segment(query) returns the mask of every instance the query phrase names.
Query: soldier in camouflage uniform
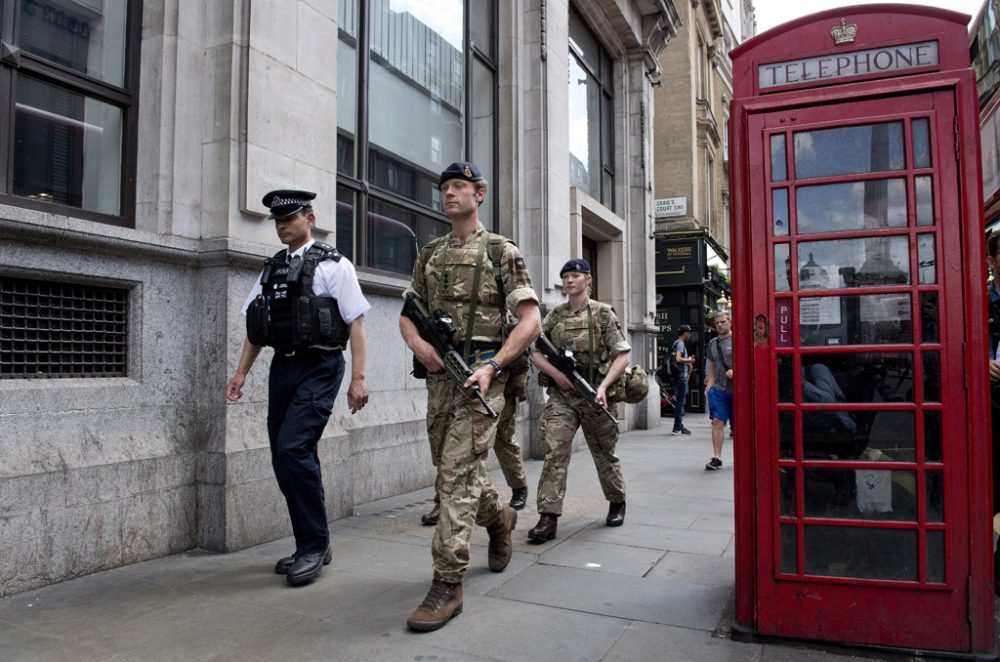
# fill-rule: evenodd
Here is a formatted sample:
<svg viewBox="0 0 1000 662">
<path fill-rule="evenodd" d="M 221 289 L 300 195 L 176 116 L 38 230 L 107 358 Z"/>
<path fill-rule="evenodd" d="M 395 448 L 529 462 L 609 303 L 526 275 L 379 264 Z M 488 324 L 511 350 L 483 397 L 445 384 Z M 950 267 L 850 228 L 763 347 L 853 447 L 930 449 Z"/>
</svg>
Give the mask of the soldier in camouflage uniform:
<svg viewBox="0 0 1000 662">
<path fill-rule="evenodd" d="M 516 414 L 518 403 L 526 398 L 526 393 L 530 367 L 529 359 L 525 356 L 519 358 L 510 364 L 505 390 L 505 406 L 499 417 L 494 447 L 494 451 L 507 484 L 513 490 L 509 506 L 519 511 L 525 507 L 528 492 L 521 448 L 516 437 Z"/>
<path fill-rule="evenodd" d="M 507 484 L 513 490 L 509 504 L 515 511 L 525 508 L 527 496 L 527 486 L 521 449 L 516 437 L 516 412 L 518 403 L 525 399 L 530 367 L 529 359 L 525 356 L 517 359 L 505 370 L 507 377 L 504 393 L 505 405 L 498 418 L 494 450 Z M 427 430 L 431 448 L 432 460 L 435 467 L 439 466 L 444 437 L 447 430 L 450 403 L 443 396 L 443 392 L 430 393 L 431 389 L 446 388 L 450 381 L 443 375 L 438 375 L 428 379 L 429 398 L 427 420 Z M 440 485 L 436 482 L 434 503 L 431 511 L 421 516 L 421 522 L 427 526 L 435 526 L 438 522 L 440 511 Z"/>
<path fill-rule="evenodd" d="M 578 428 L 582 427 L 587 444 L 596 466 L 602 490 L 610 505 L 606 522 L 607 526 L 621 526 L 625 515 L 625 486 L 619 460 L 614 453 L 619 434 L 617 426 L 607 417 L 595 409 L 573 389 L 570 381 L 536 350 L 531 356 L 548 383 L 548 399 L 541 415 L 541 432 L 547 447 L 537 495 L 538 524 L 529 531 L 528 537 L 531 542 L 541 543 L 556 538 L 557 519 L 561 515 L 573 438 Z M 596 390 L 598 401 L 613 411 L 623 388 L 620 379 L 630 360 L 630 347 L 612 307 L 589 298 L 592 279 L 589 264 L 580 258 L 566 262 L 560 273 L 569 302 L 556 306 L 545 318 L 542 330 L 557 348 L 565 347 L 572 351 L 577 363 L 577 369 Z"/>
<path fill-rule="evenodd" d="M 452 232 L 425 245 L 417 256 L 411 283 L 404 295 L 415 294 L 430 312 L 439 309 L 450 315 L 456 328 L 454 345 L 474 371 L 464 386 L 476 385 L 494 411 L 504 409 L 507 375 L 503 368 L 519 357 L 538 335 L 541 327 L 538 301 L 519 250 L 502 236 L 487 232 L 478 219 L 478 206 L 486 197 L 486 182 L 474 163 L 453 163 L 441 174 L 439 182 L 444 213 L 452 220 Z M 486 527 L 490 537 L 488 559 L 490 569 L 497 572 L 504 570 L 512 555 L 511 534 L 516 524 L 516 511 L 501 503 L 498 492 L 489 480 L 485 463 L 498 426 L 478 400 L 470 399 L 443 371 L 443 363 L 430 344 L 422 339 L 410 319 L 400 316 L 400 331 L 407 345 L 428 372 L 428 430 L 438 474 L 436 484 L 440 494 L 440 514 L 432 545 L 434 580 L 427 596 L 406 622 L 411 629 L 421 631 L 437 630 L 463 610 L 462 580 L 469 563 L 469 544 L 473 523 Z M 519 320 L 505 340 L 505 324 L 508 311 Z"/>
</svg>

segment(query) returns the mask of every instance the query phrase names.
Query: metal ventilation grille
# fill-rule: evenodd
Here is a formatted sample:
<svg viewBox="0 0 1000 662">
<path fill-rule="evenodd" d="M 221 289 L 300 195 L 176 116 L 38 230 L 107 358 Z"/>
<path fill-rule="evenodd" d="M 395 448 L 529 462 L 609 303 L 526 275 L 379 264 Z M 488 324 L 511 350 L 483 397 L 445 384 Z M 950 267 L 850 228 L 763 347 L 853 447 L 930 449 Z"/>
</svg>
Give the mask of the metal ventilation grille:
<svg viewBox="0 0 1000 662">
<path fill-rule="evenodd" d="M 0 379 L 91 377 L 124 377 L 127 371 L 128 290 L 79 284 L 30 280 L 0 276 Z"/>
</svg>

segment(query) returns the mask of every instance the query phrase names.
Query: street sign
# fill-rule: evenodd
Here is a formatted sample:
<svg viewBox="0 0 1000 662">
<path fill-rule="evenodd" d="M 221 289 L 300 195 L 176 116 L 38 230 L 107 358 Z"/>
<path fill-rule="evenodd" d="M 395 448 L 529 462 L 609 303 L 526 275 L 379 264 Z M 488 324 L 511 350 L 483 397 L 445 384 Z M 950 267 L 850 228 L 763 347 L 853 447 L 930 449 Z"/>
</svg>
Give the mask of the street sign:
<svg viewBox="0 0 1000 662">
<path fill-rule="evenodd" d="M 668 198 L 655 200 L 655 218 L 664 218 L 684 216 L 687 214 L 687 196 Z"/>
</svg>

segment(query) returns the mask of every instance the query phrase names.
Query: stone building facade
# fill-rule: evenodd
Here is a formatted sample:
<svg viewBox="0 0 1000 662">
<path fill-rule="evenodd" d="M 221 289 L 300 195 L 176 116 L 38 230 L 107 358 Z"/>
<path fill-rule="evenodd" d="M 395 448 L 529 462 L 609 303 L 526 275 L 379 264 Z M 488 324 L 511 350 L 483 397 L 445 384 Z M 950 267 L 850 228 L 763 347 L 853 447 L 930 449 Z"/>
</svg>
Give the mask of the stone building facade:
<svg viewBox="0 0 1000 662">
<path fill-rule="evenodd" d="M 517 240 L 546 309 L 562 301 L 558 268 L 569 258 L 583 255 L 595 263 L 598 298 L 613 303 L 628 330 L 634 361 L 649 366 L 655 357 L 653 269 L 653 87 L 659 55 L 680 21 L 671 0 L 342 0 L 338 3 L 303 0 L 195 2 L 188 0 L 0 0 L 0 135 L 14 137 L 0 146 L 0 430 L 0 595 L 188 549 L 235 550 L 290 534 L 284 504 L 272 475 L 265 428 L 268 349 L 250 375 L 242 402 L 227 405 L 222 391 L 235 366 L 244 334 L 241 305 L 264 259 L 280 247 L 259 199 L 269 189 L 291 187 L 317 190 L 318 237 L 336 244 L 354 263 L 373 307 L 368 315 L 370 403 L 353 417 L 340 397 L 320 447 L 330 518 L 349 516 L 355 505 L 433 484 L 424 426 L 425 388 L 409 374 L 411 357 L 396 331 L 401 297 L 417 247 L 448 230 L 434 187 L 437 173 L 452 160 L 474 159 L 488 175 L 492 193 L 482 212 L 489 226 Z M 518 413 L 526 453 L 541 454 L 534 432 L 542 395 L 536 391 Z M 647 404 L 629 407 L 622 418 L 625 428 L 656 426 L 659 415 L 655 390 Z"/>
</svg>

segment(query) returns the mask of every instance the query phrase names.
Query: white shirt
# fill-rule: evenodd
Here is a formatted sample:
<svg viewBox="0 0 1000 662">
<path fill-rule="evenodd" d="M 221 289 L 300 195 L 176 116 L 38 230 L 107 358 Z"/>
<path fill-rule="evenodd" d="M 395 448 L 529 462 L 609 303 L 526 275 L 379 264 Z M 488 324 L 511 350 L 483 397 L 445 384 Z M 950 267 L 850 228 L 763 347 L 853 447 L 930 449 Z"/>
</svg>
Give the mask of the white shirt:
<svg viewBox="0 0 1000 662">
<path fill-rule="evenodd" d="M 349 324 L 367 312 L 371 306 L 361 291 L 354 266 L 347 258 L 343 257 L 338 261 L 330 259 L 321 261 L 317 266 L 313 276 L 313 293 L 318 296 L 331 297 L 337 300 L 339 311 L 345 323 Z M 242 311 L 245 316 L 249 304 L 263 291 L 259 276 L 244 303 Z M 296 256 L 302 256 L 316 241 L 311 240 L 295 251 L 287 255 L 286 260 Z"/>
</svg>

